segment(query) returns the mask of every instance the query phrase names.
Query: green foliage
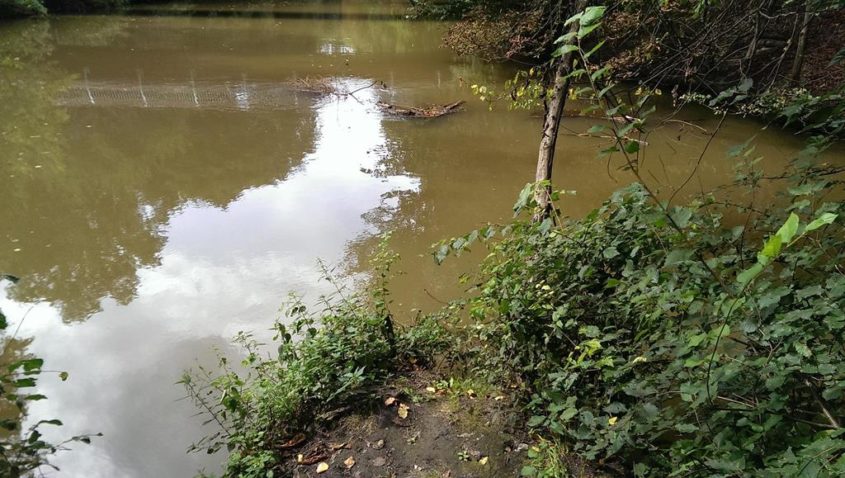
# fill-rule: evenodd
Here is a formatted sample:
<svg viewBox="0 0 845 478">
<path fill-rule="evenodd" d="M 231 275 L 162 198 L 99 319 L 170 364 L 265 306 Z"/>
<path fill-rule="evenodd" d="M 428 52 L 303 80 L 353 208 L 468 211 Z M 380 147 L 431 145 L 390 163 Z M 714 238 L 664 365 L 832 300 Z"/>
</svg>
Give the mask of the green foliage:
<svg viewBox="0 0 845 478">
<path fill-rule="evenodd" d="M 38 15 L 42 15 L 46 13 L 46 7 L 38 0 L 0 0 L 0 18 L 9 18 Z"/>
<path fill-rule="evenodd" d="M 708 200 L 666 211 L 638 184 L 622 190 L 584 219 L 557 226 L 550 219 L 540 223 L 519 219 L 506 227 L 500 240 L 488 242 L 491 249 L 478 281 L 479 296 L 469 306 L 482 327 L 479 336 L 497 362 L 525 382 L 529 424 L 571 445 L 572 450 L 590 460 L 620 462 L 638 476 L 841 476 L 845 471 L 845 431 L 840 422 L 845 403 L 845 351 L 840 344 L 845 322 L 845 283 L 841 202 L 821 202 L 815 195 L 834 186 L 807 168 L 798 175 L 787 206 L 755 219 L 747 228 L 722 226 L 724 211 Z M 492 235 L 487 229 L 447 242 L 446 254 L 466 248 L 478 238 Z M 762 248 L 747 247 L 746 240 L 767 237 Z M 531 194 L 527 194 L 516 210 L 531 210 Z"/>
<path fill-rule="evenodd" d="M 373 388 L 395 373 L 403 364 L 425 362 L 449 343 L 445 330 L 434 317 L 421 318 L 418 326 L 396 334 L 390 310 L 387 283 L 396 255 L 387 249 L 385 239 L 375 255 L 375 281 L 368 290 L 361 292 L 348 291 L 327 275 L 326 279 L 336 286 L 336 294 L 321 298 L 322 307 L 312 313 L 298 297 L 292 297 L 285 309 L 285 319 L 275 323 L 274 354 L 266 356 L 264 344 L 257 343 L 250 334 L 240 333 L 235 341 L 245 349 L 246 356 L 241 363 L 244 373 L 234 370 L 224 356 L 219 359 L 220 370 L 215 372 L 202 368 L 185 374 L 181 382 L 197 405 L 221 428 L 215 433 L 202 439 L 191 449 L 215 452 L 224 447 L 230 452 L 225 476 L 238 477 L 280 476 L 286 464 L 280 446 L 300 432 L 320 425 L 338 409 L 367 404 Z"/>
<path fill-rule="evenodd" d="M 526 463 L 521 469 L 520 476 L 528 478 L 569 478 L 571 475 L 563 458 L 567 453 L 565 447 L 558 442 L 547 440 L 541 438 L 537 444 L 528 449 Z"/>
<path fill-rule="evenodd" d="M 4 314 L 0 310 L 0 343 L 4 360 L 0 361 L 0 410 L 6 412 L 0 420 L 0 476 L 14 478 L 26 476 L 42 467 L 50 467 L 49 458 L 69 442 L 77 442 L 90 443 L 90 435 L 75 436 L 59 444 L 49 443 L 43 439 L 41 429 L 45 426 L 61 426 L 62 422 L 57 419 L 48 419 L 40 420 L 24 430 L 21 426 L 29 403 L 46 399 L 47 397 L 32 391 L 43 371 L 44 359 L 16 352 L 22 341 L 6 335 L 8 323 Z M 6 279 L 17 283 L 16 276 L 0 275 L 0 279 Z M 63 382 L 68 376 L 66 372 L 58 372 Z"/>
</svg>

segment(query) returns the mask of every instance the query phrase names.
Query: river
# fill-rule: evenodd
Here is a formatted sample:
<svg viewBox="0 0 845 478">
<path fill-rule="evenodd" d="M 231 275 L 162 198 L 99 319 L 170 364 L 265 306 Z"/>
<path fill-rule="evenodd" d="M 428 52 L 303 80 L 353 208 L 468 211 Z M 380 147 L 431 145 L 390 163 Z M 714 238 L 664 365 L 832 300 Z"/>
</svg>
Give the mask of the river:
<svg viewBox="0 0 845 478">
<path fill-rule="evenodd" d="M 533 177 L 541 118 L 535 113 L 488 107 L 470 94 L 471 84 L 501 85 L 512 73 L 511 67 L 457 57 L 439 44 L 447 23 L 406 20 L 404 3 L 343 1 L 324 3 L 221 3 L 150 7 L 115 15 L 65 16 L 0 24 L 0 188 L 0 272 L 20 276 L 19 284 L 0 283 L 0 306 L 18 334 L 5 342 L 5 354 L 28 352 L 46 359 L 45 369 L 69 371 L 67 382 L 50 373 L 41 379 L 39 390 L 50 398 L 30 406 L 29 419 L 61 418 L 65 425 L 48 436 L 53 439 L 81 433 L 104 433 L 89 446 L 76 444 L 53 460 L 62 470 L 48 475 L 75 477 L 187 477 L 202 469 L 216 473 L 223 457 L 184 453 L 189 444 L 208 431 L 176 382 L 185 368 L 214 361 L 215 349 L 235 355 L 229 340 L 241 329 L 265 336 L 290 290 L 312 299 L 328 290 L 316 261 L 321 258 L 348 278 L 367 274 L 366 260 L 382 232 L 391 231 L 403 274 L 393 282 L 396 315 L 409 318 L 413 309 L 429 310 L 460 292 L 457 276 L 468 264 L 466 258 L 435 266 L 428 247 L 437 240 L 468 231 L 488 221 L 507 220 L 518 191 Z M 596 120 L 568 117 L 558 145 L 555 185 L 577 193 L 564 199 L 563 211 L 574 218 L 584 214 L 633 178 L 616 162 L 596 158 L 606 140 L 581 136 Z M 714 140 L 682 196 L 729 182 L 735 161 L 724 153 L 753 135 L 766 168 L 780 169 L 802 145 L 795 136 L 743 119 L 728 119 Z M 708 135 L 679 121 L 667 124 L 650 135 L 645 170 L 658 189 L 669 192 L 694 169 Z M 415 106 L 464 100 L 466 110 L 435 120 L 398 120 L 383 116 L 376 101 Z M 306 78 L 331 78 L 331 85 L 355 95 L 318 95 L 291 86 Z M 676 117 L 711 132 L 719 121 L 705 109 L 688 109 Z M 385 87 L 366 87 L 378 79 Z"/>
</svg>

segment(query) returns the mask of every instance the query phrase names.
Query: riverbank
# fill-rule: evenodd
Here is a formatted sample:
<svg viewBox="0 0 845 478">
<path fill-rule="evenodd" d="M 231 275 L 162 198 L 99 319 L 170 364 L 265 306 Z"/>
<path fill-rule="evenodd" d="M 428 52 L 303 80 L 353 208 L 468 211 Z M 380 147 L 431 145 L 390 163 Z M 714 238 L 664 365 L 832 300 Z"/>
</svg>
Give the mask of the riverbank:
<svg viewBox="0 0 845 478">
<path fill-rule="evenodd" d="M 711 197 L 666 209 L 639 184 L 619 191 L 600 208 L 578 221 L 536 221 L 521 216 L 503 227 L 490 226 L 444 242 L 435 250 L 438 261 L 482 242 L 489 252 L 464 299 L 401 329 L 393 323 L 388 283 L 394 257 L 383 244 L 375 259 L 375 285 L 366 293 L 340 293 L 319 312 L 309 315 L 300 303 L 293 304 L 293 329 L 277 324 L 281 340 L 278 357 L 260 359 L 247 339 L 249 375 L 228 370 L 195 390 L 211 389 L 209 397 L 191 394 L 228 428 L 211 447 L 231 449 L 227 477 L 263 476 L 269 469 L 284 476 L 350 475 L 360 459 L 362 473 L 421 471 L 421 476 L 448 476 L 452 469 L 471 476 L 517 476 L 563 478 L 574 476 L 622 476 L 663 477 L 677 469 L 687 476 L 794 476 L 811 467 L 824 477 L 839 476 L 845 469 L 845 442 L 839 414 L 845 404 L 845 358 L 835 344 L 844 323 L 845 283 L 841 217 L 845 202 L 815 202 L 817 192 L 840 188 L 827 178 L 842 171 L 823 164 L 806 164 L 787 173 L 793 185 L 779 201 L 793 206 L 751 215 L 743 227 L 721 222 L 735 205 L 720 205 Z M 518 213 L 535 210 L 528 187 L 515 207 Z M 408 449 L 418 431 L 424 447 Z M 302 435 L 313 439 L 301 444 L 308 452 L 294 451 Z M 525 457 L 513 454 L 524 442 L 528 448 Z M 505 432 L 506 439 L 493 442 L 486 438 Z M 460 441 L 474 435 L 479 442 Z M 417 458 L 426 464 L 411 468 Z"/>
</svg>

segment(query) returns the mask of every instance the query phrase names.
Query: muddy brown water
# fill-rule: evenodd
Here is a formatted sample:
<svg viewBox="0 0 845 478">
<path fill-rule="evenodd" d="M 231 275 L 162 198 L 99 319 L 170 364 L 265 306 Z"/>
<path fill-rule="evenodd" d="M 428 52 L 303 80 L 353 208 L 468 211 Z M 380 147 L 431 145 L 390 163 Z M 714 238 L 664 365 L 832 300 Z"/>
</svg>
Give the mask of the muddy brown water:
<svg viewBox="0 0 845 478">
<path fill-rule="evenodd" d="M 396 310 L 406 317 L 412 309 L 430 309 L 461 292 L 456 277 L 472 260 L 456 260 L 438 268 L 431 259 L 429 245 L 487 222 L 507 220 L 517 193 L 532 178 L 540 123 L 538 115 L 499 107 L 491 111 L 469 93 L 470 84 L 500 85 L 511 73 L 508 67 L 455 56 L 439 45 L 446 23 L 404 21 L 404 4 L 341 1 L 329 3 L 223 3 L 149 7 L 121 15 L 70 16 L 0 24 L 0 225 L 0 271 L 21 277 L 17 286 L 3 281 L 0 307 L 18 330 L 15 341 L 4 343 L 4 354 L 28 352 L 45 358 L 49 369 L 69 371 L 68 382 L 45 376 L 38 390 L 50 397 L 30 407 L 30 419 L 61 417 L 65 425 L 49 438 L 99 431 L 105 436 L 57 455 L 58 477 L 189 477 L 198 469 L 218 471 L 222 456 L 185 455 L 187 446 L 207 431 L 175 382 L 186 367 L 213 359 L 215 347 L 231 354 L 229 339 L 241 329 L 264 336 L 289 290 L 313 299 L 328 290 L 315 261 L 320 257 L 346 274 L 367 274 L 366 260 L 382 232 L 391 230 L 404 274 L 393 282 Z M 565 213 L 576 218 L 595 207 L 614 190 L 633 181 L 616 163 L 595 158 L 605 140 L 579 137 L 596 120 L 568 119 L 559 142 L 555 184 L 577 193 L 562 202 Z M 724 151 L 754 135 L 765 168 L 777 171 L 802 145 L 795 136 L 742 119 L 729 119 L 713 142 L 683 196 L 728 182 L 734 163 Z M 708 136 L 680 123 L 670 123 L 650 136 L 646 159 L 648 177 L 665 193 L 690 173 Z M 384 117 L 376 106 L 378 100 L 407 106 L 463 100 L 469 100 L 463 112 L 437 120 L 403 121 Z M 296 79 L 330 77 L 336 87 L 350 91 L 380 79 L 387 88 L 365 88 L 348 97 L 312 95 L 287 87 Z M 711 131 L 718 121 L 706 110 L 681 111 L 679 118 Z"/>
</svg>

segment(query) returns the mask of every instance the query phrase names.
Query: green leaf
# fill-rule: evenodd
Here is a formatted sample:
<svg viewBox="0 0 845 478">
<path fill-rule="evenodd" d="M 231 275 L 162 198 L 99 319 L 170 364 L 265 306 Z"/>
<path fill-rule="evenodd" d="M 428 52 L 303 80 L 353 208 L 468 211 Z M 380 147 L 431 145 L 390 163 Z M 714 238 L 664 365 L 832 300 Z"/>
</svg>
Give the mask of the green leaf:
<svg viewBox="0 0 845 478">
<path fill-rule="evenodd" d="M 33 387 L 37 384 L 34 378 L 23 378 L 16 380 L 13 382 L 13 386 L 17 388 L 22 388 Z"/>
<path fill-rule="evenodd" d="M 767 240 L 763 248 L 758 255 L 758 261 L 765 266 L 771 263 L 780 253 L 783 244 L 781 235 L 774 235 Z"/>
<path fill-rule="evenodd" d="M 764 268 L 764 265 L 758 262 L 748 269 L 740 273 L 737 277 L 737 281 L 740 285 L 744 286 L 751 282 L 755 278 L 761 273 Z"/>
<path fill-rule="evenodd" d="M 38 369 L 42 367 L 44 362 L 43 359 L 37 358 L 33 358 L 35 359 L 30 359 L 23 361 L 23 367 L 26 372 L 32 371 Z"/>
<path fill-rule="evenodd" d="M 528 465 L 524 466 L 523 466 L 520 472 L 520 475 L 524 477 L 535 477 L 537 474 L 537 470 L 534 466 Z"/>
<path fill-rule="evenodd" d="M 583 12 L 574 15 L 570 17 L 565 21 L 564 25 L 567 26 L 571 24 L 576 21 L 580 20 L 583 15 Z"/>
<path fill-rule="evenodd" d="M 581 16 L 580 21 L 581 25 L 589 25 L 593 24 L 599 20 L 604 14 L 607 8 L 603 6 L 591 6 L 586 8 Z"/>
<path fill-rule="evenodd" d="M 607 259 L 611 259 L 618 256 L 620 253 L 615 247 L 611 246 L 609 247 L 604 249 L 603 252 L 603 256 Z"/>
<path fill-rule="evenodd" d="M 808 224 L 805 229 L 805 232 L 810 232 L 819 228 L 825 225 L 828 225 L 834 222 L 837 217 L 837 214 L 829 213 L 824 213 Z"/>
<path fill-rule="evenodd" d="M 796 351 L 802 355 L 803 357 L 808 358 L 812 356 L 812 352 L 806 344 L 798 342 L 797 342 L 793 344 Z"/>
<path fill-rule="evenodd" d="M 601 40 L 601 41 L 597 43 L 594 47 L 584 54 L 584 58 L 587 59 L 597 51 L 605 44 L 605 40 Z"/>
<path fill-rule="evenodd" d="M 637 153 L 640 149 L 640 144 L 636 141 L 628 141 L 624 146 L 625 151 L 629 154 L 633 154 Z"/>
<path fill-rule="evenodd" d="M 799 220 L 798 216 L 794 213 L 790 213 L 790 215 L 786 222 L 783 224 L 776 234 L 781 237 L 783 243 L 787 244 L 790 242 L 797 232 L 799 224 Z"/>
<path fill-rule="evenodd" d="M 598 23 L 594 23 L 596 24 L 586 25 L 582 24 L 579 28 L 577 36 L 579 39 L 583 39 L 593 31 L 601 25 Z"/>
<path fill-rule="evenodd" d="M 530 418 L 526 424 L 530 427 L 536 427 L 540 425 L 545 421 L 546 417 L 537 415 L 535 415 Z"/>
<path fill-rule="evenodd" d="M 16 421 L 9 419 L 0 419 L 0 428 L 2 428 L 9 431 L 13 431 L 17 429 L 18 424 Z"/>
<path fill-rule="evenodd" d="M 577 46 L 572 44 L 565 44 L 555 50 L 552 55 L 554 57 L 560 57 L 568 53 L 579 50 Z"/>
<path fill-rule="evenodd" d="M 689 208 L 679 207 L 674 207 L 670 213 L 670 216 L 675 224 L 682 229 L 688 225 L 693 213 Z"/>
</svg>

